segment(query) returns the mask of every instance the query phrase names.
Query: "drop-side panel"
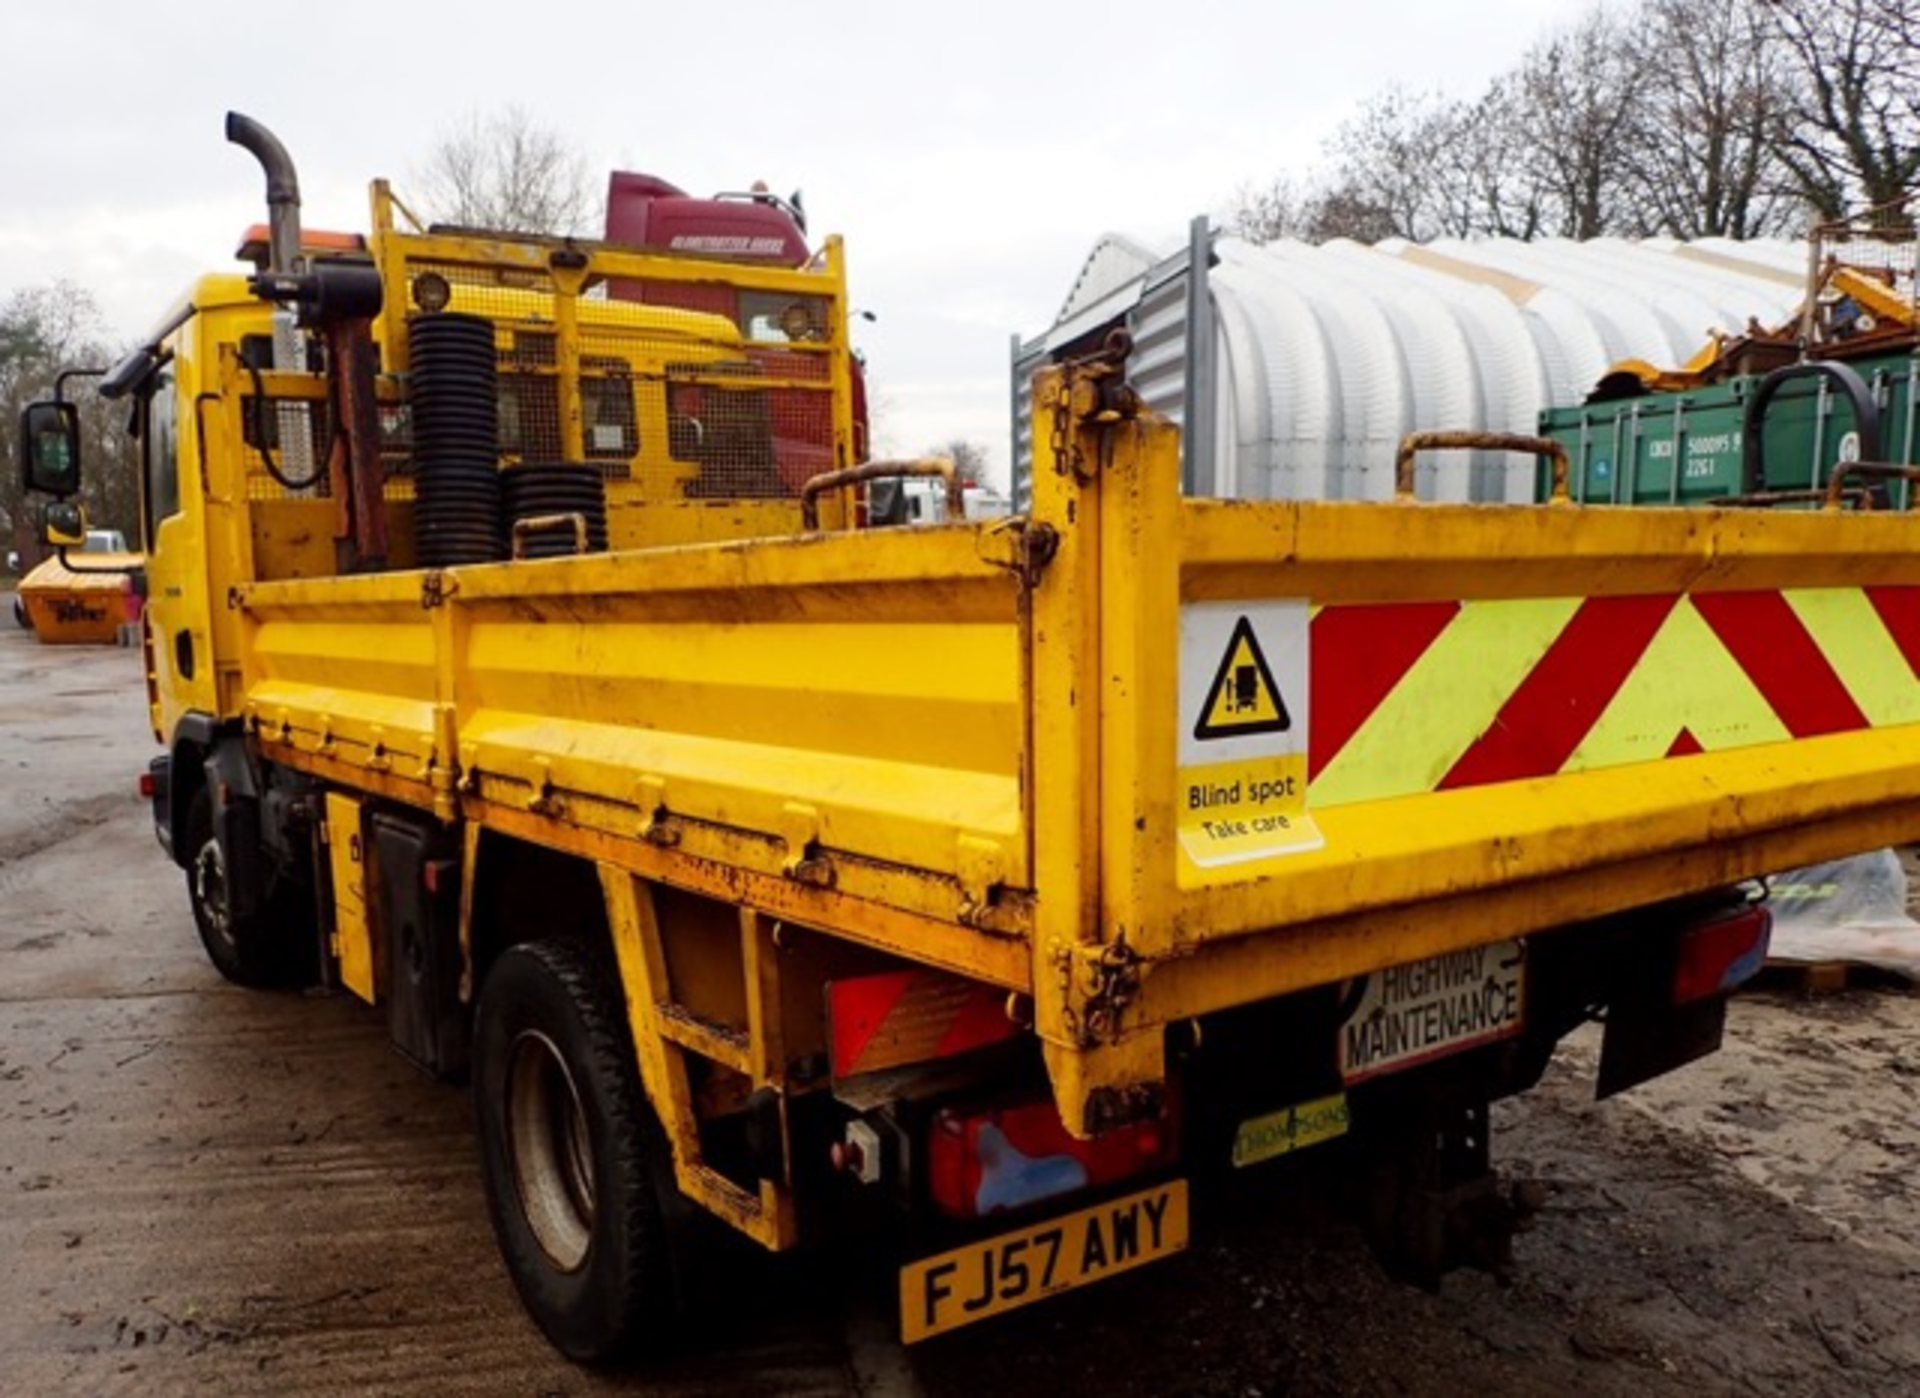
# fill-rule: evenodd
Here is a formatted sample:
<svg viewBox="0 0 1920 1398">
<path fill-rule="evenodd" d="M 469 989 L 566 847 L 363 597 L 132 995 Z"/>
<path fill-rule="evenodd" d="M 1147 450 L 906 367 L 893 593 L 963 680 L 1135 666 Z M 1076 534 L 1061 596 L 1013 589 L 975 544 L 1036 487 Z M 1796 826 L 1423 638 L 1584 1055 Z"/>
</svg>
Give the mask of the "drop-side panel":
<svg viewBox="0 0 1920 1398">
<path fill-rule="evenodd" d="M 983 559 L 976 530 L 952 529 L 760 541 L 379 576 L 256 585 L 245 593 L 248 714 L 267 746 L 418 785 L 423 805 L 437 789 L 634 839 L 665 818 L 763 836 L 775 870 L 802 858 L 847 856 L 986 887 L 1026 887 L 1024 645 L 1017 577 Z"/>
</svg>

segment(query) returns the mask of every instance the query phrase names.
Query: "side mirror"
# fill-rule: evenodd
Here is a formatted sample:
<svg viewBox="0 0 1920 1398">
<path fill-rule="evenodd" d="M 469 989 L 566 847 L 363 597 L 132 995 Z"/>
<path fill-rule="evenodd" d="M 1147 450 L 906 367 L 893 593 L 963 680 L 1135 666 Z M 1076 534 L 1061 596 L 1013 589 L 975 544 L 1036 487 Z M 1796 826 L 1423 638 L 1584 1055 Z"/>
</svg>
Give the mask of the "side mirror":
<svg viewBox="0 0 1920 1398">
<path fill-rule="evenodd" d="M 40 510 L 41 535 L 46 544 L 63 549 L 69 548 L 84 549 L 87 538 L 87 520 L 84 506 L 76 501 L 58 500 L 46 503 Z"/>
<path fill-rule="evenodd" d="M 20 437 L 23 457 L 23 485 L 26 491 L 49 494 L 63 500 L 77 491 L 80 484 L 80 428 L 77 406 L 69 402 L 43 401 L 29 404 L 22 413 Z"/>
</svg>

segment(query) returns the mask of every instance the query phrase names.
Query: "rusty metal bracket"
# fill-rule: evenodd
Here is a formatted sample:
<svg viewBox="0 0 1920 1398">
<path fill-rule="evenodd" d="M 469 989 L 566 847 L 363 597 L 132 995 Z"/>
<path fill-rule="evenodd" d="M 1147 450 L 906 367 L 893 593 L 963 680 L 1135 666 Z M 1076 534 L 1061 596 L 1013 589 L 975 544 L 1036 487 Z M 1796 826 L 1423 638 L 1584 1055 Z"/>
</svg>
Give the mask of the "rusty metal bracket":
<svg viewBox="0 0 1920 1398">
<path fill-rule="evenodd" d="M 1069 371 L 1091 372 L 1101 376 L 1121 374 L 1133 347 L 1133 339 L 1130 332 L 1122 326 L 1114 326 L 1104 337 L 1100 347 L 1083 356 L 1069 358 L 1063 362 Z"/>
<path fill-rule="evenodd" d="M 643 776 L 635 783 L 635 802 L 640 811 L 639 836 L 648 843 L 661 848 L 678 847 L 682 837 L 680 823 L 674 819 L 668 807 L 665 780 L 657 776 Z"/>
<path fill-rule="evenodd" d="M 567 801 L 553 782 L 550 759 L 543 757 L 534 759 L 536 778 L 531 784 L 530 794 L 526 804 L 527 811 L 532 814 L 557 818 L 565 816 Z"/>
<path fill-rule="evenodd" d="M 800 884 L 820 888 L 832 888 L 835 882 L 835 871 L 829 859 L 817 852 L 817 847 L 809 846 L 809 854 L 791 864 L 787 872 L 789 877 Z"/>
<path fill-rule="evenodd" d="M 1121 326 L 1109 331 L 1100 348 L 1087 356 L 1066 360 L 1068 390 L 1064 411 L 1053 412 L 1051 437 L 1056 471 L 1072 474 L 1077 480 L 1090 481 L 1112 462 L 1111 430 L 1102 433 L 1094 460 L 1090 462 L 1080 448 L 1078 428 L 1109 429 L 1138 417 L 1144 404 L 1125 379 L 1126 360 L 1132 349 L 1132 336 Z M 1072 418 L 1075 430 L 1069 431 L 1067 419 Z"/>
<path fill-rule="evenodd" d="M 1550 462 L 1551 480 L 1550 505 L 1572 504 L 1569 485 L 1570 463 L 1565 446 L 1554 439 L 1506 432 L 1429 430 L 1406 434 L 1399 445 L 1395 461 L 1396 497 L 1404 501 L 1416 500 L 1416 458 L 1418 452 L 1433 450 L 1489 450 L 1525 453 L 1547 458 Z"/>
<path fill-rule="evenodd" d="M 1854 476 L 1875 480 L 1901 480 L 1911 485 L 1920 481 L 1920 466 L 1862 460 L 1839 463 L 1831 474 L 1824 509 L 1838 511 L 1846 494 L 1851 491 L 1863 496 L 1862 510 L 1877 508 L 1871 488 L 1849 483 Z M 1912 508 L 1913 500 L 1910 492 L 1907 508 Z"/>
<path fill-rule="evenodd" d="M 986 562 L 1014 573 L 1028 589 L 1036 588 L 1059 548 L 1059 532 L 1050 525 L 1023 517 L 1012 517 L 992 522 L 978 536 L 977 546 L 980 557 Z"/>
<path fill-rule="evenodd" d="M 1840 511 L 1850 502 L 1859 513 L 1871 512 L 1876 508 L 1870 487 L 1858 486 L 1836 491 L 1831 484 L 1827 486 L 1773 491 L 1762 491 L 1711 497 L 1702 502 L 1708 507 L 1768 509 L 1782 505 L 1817 504 L 1827 511 Z"/>
<path fill-rule="evenodd" d="M 873 461 L 815 476 L 802 484 L 802 526 L 809 531 L 819 529 L 818 496 L 825 491 L 880 479 L 911 477 L 938 477 L 944 482 L 947 516 L 951 521 L 964 518 L 964 493 L 953 460 L 941 457 Z"/>
<path fill-rule="evenodd" d="M 432 610 L 442 605 L 457 595 L 459 588 L 458 582 L 440 570 L 429 570 L 421 580 L 421 605 L 424 610 Z"/>
<path fill-rule="evenodd" d="M 835 881 L 833 864 L 821 851 L 819 843 L 819 817 L 816 808 L 798 803 L 789 803 L 781 813 L 779 833 L 786 848 L 783 873 L 792 880 L 812 887 L 831 888 Z"/>
<path fill-rule="evenodd" d="M 1096 947 L 1075 948 L 1055 958 L 1068 983 L 1067 1026 L 1077 1045 L 1084 1048 L 1119 1040 L 1123 1015 L 1138 993 L 1146 964 L 1120 933 L 1113 941 Z"/>
<path fill-rule="evenodd" d="M 963 834 L 958 840 L 957 865 L 961 896 L 958 920 L 965 926 L 977 926 L 990 917 L 994 898 L 1007 879 L 1005 850 L 999 842 L 986 840 Z"/>
<path fill-rule="evenodd" d="M 516 561 L 526 558 L 529 537 L 537 534 L 566 531 L 572 535 L 574 555 L 585 555 L 589 550 L 589 526 L 586 516 L 579 512 L 565 512 L 523 518 L 513 521 L 510 532 L 510 557 Z"/>
</svg>

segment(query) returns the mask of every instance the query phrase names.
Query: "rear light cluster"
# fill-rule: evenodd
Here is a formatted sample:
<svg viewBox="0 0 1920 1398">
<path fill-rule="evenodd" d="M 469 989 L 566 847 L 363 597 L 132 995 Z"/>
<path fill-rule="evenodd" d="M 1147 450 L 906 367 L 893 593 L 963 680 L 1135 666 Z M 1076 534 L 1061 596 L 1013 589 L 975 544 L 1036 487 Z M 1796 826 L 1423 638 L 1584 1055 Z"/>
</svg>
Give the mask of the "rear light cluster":
<svg viewBox="0 0 1920 1398">
<path fill-rule="evenodd" d="M 1099 1187 L 1170 1165 L 1178 1155 L 1179 1113 L 1171 1097 L 1158 1116 L 1108 1131 L 1088 1141 L 1069 1135 L 1050 1096 L 1030 1101 L 975 1110 L 943 1109 L 932 1119 L 928 1155 L 928 1183 L 933 1204 L 948 1217 L 971 1218 L 1013 1210 L 1084 1189 Z"/>
<path fill-rule="evenodd" d="M 1766 906 L 1756 903 L 1726 911 L 1690 927 L 1681 934 L 1672 992 L 1675 1005 L 1686 1004 L 1727 992 L 1747 981 L 1762 968 L 1770 944 L 1771 912 Z"/>
</svg>

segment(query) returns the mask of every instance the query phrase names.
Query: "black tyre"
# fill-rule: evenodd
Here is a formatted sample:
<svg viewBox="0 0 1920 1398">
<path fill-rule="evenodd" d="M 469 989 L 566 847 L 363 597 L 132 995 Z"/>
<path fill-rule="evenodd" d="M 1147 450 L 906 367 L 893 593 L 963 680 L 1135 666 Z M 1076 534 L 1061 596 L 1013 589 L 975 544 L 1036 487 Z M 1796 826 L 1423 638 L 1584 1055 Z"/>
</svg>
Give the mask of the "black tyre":
<svg viewBox="0 0 1920 1398">
<path fill-rule="evenodd" d="M 18 626 L 24 629 L 31 629 L 31 620 L 23 600 L 16 594 L 12 600 L 12 606 L 14 618 Z"/>
<path fill-rule="evenodd" d="M 192 910 L 201 941 L 212 964 L 230 981 L 251 988 L 286 987 L 300 981 L 301 957 L 311 949 L 309 918 L 291 890 L 280 889 L 252 914 L 238 917 L 232 912 L 226 855 L 214 834 L 210 794 L 203 786 L 190 803 L 186 825 L 186 873 Z"/>
<path fill-rule="evenodd" d="M 663 1346 L 675 1323 L 677 1299 L 657 1184 L 667 1145 L 642 1090 L 621 1000 L 611 976 L 580 947 L 544 940 L 509 948 L 489 971 L 477 1010 L 472 1087 L 489 1210 L 499 1247 L 525 1307 L 554 1346 L 577 1362 L 604 1363 Z"/>
</svg>

